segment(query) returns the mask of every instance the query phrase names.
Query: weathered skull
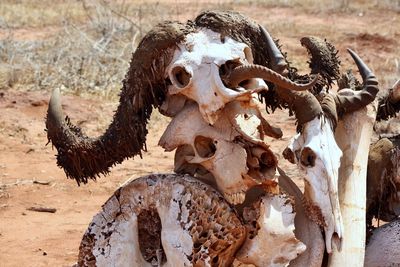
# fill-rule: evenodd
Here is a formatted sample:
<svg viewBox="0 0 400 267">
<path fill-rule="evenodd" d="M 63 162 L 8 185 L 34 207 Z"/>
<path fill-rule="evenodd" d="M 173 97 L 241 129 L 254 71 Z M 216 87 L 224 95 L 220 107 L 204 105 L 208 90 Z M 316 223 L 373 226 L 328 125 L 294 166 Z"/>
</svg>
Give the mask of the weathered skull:
<svg viewBox="0 0 400 267">
<path fill-rule="evenodd" d="M 303 125 L 303 130 L 292 139 L 291 143 L 284 152 L 284 156 L 293 163 L 297 163 L 305 173 L 305 196 L 312 203 L 305 203 L 310 216 L 319 224 L 324 227 L 325 232 L 327 253 L 331 253 L 332 249 L 332 239 L 335 233 L 339 239 L 343 234 L 343 225 L 338 198 L 338 173 L 342 152 L 336 143 L 333 130 L 328 120 L 324 116 L 320 116 Z"/>
<path fill-rule="evenodd" d="M 228 37 L 223 38 L 220 34 L 207 29 L 203 29 L 195 33 L 189 34 L 183 44 L 179 44 L 171 63 L 167 69 L 167 74 L 172 85 L 168 89 L 169 95 L 181 94 L 198 103 L 201 114 L 207 123 L 214 124 L 224 106 L 233 100 L 250 100 L 252 91 L 266 89 L 266 85 L 262 79 L 252 79 L 246 83 L 246 89 L 255 89 L 253 90 L 246 90 L 241 87 L 231 89 L 225 86 L 220 75 L 232 68 L 236 66 L 251 63 L 253 62 L 251 50 L 246 44 L 238 42 Z"/>
<path fill-rule="evenodd" d="M 179 169 L 182 164 L 192 164 L 201 166 L 213 175 L 217 187 L 224 195 L 229 202 L 235 204 L 243 202 L 247 189 L 257 184 L 267 183 L 274 177 L 277 160 L 266 144 L 262 142 L 266 122 L 261 116 L 251 101 L 244 103 L 235 101 L 228 104 L 221 113 L 218 120 L 212 126 L 203 120 L 196 103 L 188 104 L 183 110 L 176 115 L 167 128 L 158 144 L 168 151 L 178 149 L 175 169 Z"/>
</svg>

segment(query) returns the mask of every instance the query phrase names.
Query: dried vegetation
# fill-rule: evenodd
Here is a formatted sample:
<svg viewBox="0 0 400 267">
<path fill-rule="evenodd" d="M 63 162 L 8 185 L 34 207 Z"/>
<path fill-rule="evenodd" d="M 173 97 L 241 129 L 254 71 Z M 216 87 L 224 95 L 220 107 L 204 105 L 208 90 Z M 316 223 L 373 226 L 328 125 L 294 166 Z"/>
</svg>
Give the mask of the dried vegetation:
<svg viewBox="0 0 400 267">
<path fill-rule="evenodd" d="M 305 51 L 300 45 L 299 40 L 302 36 L 311 35 L 326 37 L 342 50 L 348 45 L 358 47 L 373 46 L 377 49 L 370 57 L 373 67 L 384 86 L 388 87 L 400 74 L 400 47 L 395 39 L 399 40 L 399 24 L 400 0 L 372 1 L 359 0 L 355 1 L 342 0 L 338 1 L 294 0 L 262 1 L 258 0 L 248 1 L 239 0 L 211 2 L 199 1 L 190 5 L 185 5 L 185 1 L 115 1 L 99 0 L 57 1 L 41 0 L 25 1 L 3 0 L 0 9 L 0 91 L 12 88 L 22 90 L 51 90 L 56 87 L 77 94 L 87 93 L 99 95 L 113 99 L 117 94 L 129 64 L 130 56 L 142 36 L 155 24 L 164 20 L 184 20 L 193 18 L 203 9 L 231 9 L 243 12 L 259 22 L 265 24 L 273 34 L 283 39 L 284 47 L 295 64 L 307 69 Z M 345 25 L 328 22 L 334 16 L 341 16 L 350 21 L 351 17 L 357 16 L 361 19 L 366 16 L 373 16 L 376 10 L 389 10 L 391 15 L 369 28 L 362 28 L 358 25 Z M 283 19 L 278 14 L 283 10 L 294 14 Z M 379 49 L 384 49 L 384 55 L 380 54 Z M 284 45 L 288 39 L 292 44 Z M 396 55 L 394 58 L 386 55 Z M 269 12 L 270 8 L 276 11 Z"/>
</svg>

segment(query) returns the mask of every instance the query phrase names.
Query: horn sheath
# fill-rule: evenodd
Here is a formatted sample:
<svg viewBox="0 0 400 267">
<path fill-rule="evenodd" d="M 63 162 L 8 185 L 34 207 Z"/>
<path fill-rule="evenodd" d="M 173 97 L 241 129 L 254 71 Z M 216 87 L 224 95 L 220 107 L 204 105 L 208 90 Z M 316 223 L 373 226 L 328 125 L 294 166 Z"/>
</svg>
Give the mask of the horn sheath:
<svg viewBox="0 0 400 267">
<path fill-rule="evenodd" d="M 279 97 L 288 103 L 289 107 L 293 109 L 297 120 L 299 125 L 301 125 L 309 121 L 322 114 L 322 109 L 318 101 L 314 95 L 307 91 L 300 92 L 291 90 L 287 90 L 279 86 L 276 86 L 275 89 Z M 267 51 L 269 55 L 271 62 L 272 68 L 278 68 L 272 70 L 283 72 L 282 66 L 286 64 L 283 56 L 270 35 L 262 26 L 260 26 L 264 41 L 266 43 Z M 313 84 L 317 81 L 314 79 Z"/>
<path fill-rule="evenodd" d="M 372 102 L 375 98 L 379 90 L 378 81 L 374 74 L 358 55 L 349 48 L 348 51 L 352 57 L 355 62 L 362 77 L 363 81 L 363 89 L 359 91 L 355 91 L 354 95 L 348 96 L 341 95 L 337 95 L 336 100 L 338 111 L 339 116 L 347 113 L 355 111 L 367 105 Z"/>
<path fill-rule="evenodd" d="M 74 178 L 78 184 L 85 183 L 90 179 L 95 179 L 101 174 L 107 174 L 112 166 L 136 155 L 140 155 L 146 148 L 145 144 L 147 132 L 146 125 L 153 107 L 158 107 L 165 98 L 167 85 L 164 78 L 165 70 L 173 55 L 176 44 L 182 41 L 188 33 L 193 32 L 195 28 L 191 25 L 172 22 L 168 22 L 157 26 L 144 37 L 132 57 L 129 70 L 123 82 L 119 105 L 114 115 L 112 122 L 104 134 L 96 138 L 91 138 L 83 134 L 81 129 L 71 124 L 68 118 L 64 118 L 60 102 L 60 93 L 58 89 L 54 90 L 49 105 L 46 123 L 48 139 L 58 151 L 57 158 L 57 164 L 63 168 L 68 178 Z"/>
</svg>

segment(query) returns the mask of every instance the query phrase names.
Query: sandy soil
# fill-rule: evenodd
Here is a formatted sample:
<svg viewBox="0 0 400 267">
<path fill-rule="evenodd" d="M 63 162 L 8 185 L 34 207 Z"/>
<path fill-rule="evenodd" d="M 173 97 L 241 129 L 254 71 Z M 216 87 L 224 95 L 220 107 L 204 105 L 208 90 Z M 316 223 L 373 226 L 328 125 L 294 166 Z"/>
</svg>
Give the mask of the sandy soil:
<svg viewBox="0 0 400 267">
<path fill-rule="evenodd" d="M 0 266 L 70 266 L 75 263 L 80 240 L 89 222 L 112 193 L 126 180 L 132 177 L 139 177 L 148 173 L 173 172 L 173 153 L 166 153 L 156 145 L 168 121 L 159 114 L 154 114 L 149 130 L 148 143 L 148 151 L 142 159 L 137 158 L 129 160 L 114 168 L 111 174 L 87 185 L 78 187 L 74 181 L 66 179 L 64 172 L 55 165 L 55 150 L 47 144 L 44 122 L 49 96 L 48 92 L 30 92 L 0 91 Z M 393 48 L 399 45 L 399 30 L 390 35 L 362 34 L 358 32 L 370 26 L 375 29 L 378 25 L 371 23 L 384 16 L 375 13 L 374 19 L 335 14 L 325 17 L 297 14 L 294 9 L 275 8 L 270 10 L 267 17 L 263 10 L 249 8 L 242 10 L 248 15 L 270 26 L 273 33 L 273 20 L 288 17 L 289 27 L 300 22 L 305 25 L 331 23 L 333 31 L 341 31 L 351 25 L 354 33 L 342 34 L 341 41 L 338 45 L 342 52 L 347 45 L 360 50 L 368 63 L 374 58 L 382 59 L 391 57 Z M 88 133 L 92 135 L 101 133 L 109 123 L 116 103 L 92 100 L 71 96 L 63 96 L 64 111 Z M 294 132 L 294 121 L 281 111 L 267 116 L 273 124 L 282 128 L 284 137 L 271 143 L 275 152 L 280 154 Z M 287 36 L 280 34 L 281 41 L 290 53 L 305 53 L 299 44 L 299 36 Z M 280 156 L 280 165 L 293 177 L 297 179 L 298 173 L 294 167 L 289 165 Z M 31 207 L 48 207 L 57 209 L 56 213 L 43 213 L 26 210 Z M 382 24 L 399 23 L 398 17 Z"/>
</svg>

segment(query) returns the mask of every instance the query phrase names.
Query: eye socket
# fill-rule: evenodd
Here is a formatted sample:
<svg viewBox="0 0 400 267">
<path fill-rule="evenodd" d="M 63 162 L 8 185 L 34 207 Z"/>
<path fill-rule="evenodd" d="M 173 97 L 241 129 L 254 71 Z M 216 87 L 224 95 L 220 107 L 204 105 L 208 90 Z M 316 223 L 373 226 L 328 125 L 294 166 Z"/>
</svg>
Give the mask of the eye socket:
<svg viewBox="0 0 400 267">
<path fill-rule="evenodd" d="M 314 151 L 310 148 L 309 147 L 305 147 L 301 152 L 300 159 L 301 164 L 306 167 L 314 167 L 315 165 L 316 155 Z"/>
<path fill-rule="evenodd" d="M 184 67 L 180 66 L 174 66 L 170 73 L 170 77 L 171 83 L 175 86 L 180 89 L 182 89 L 188 86 L 190 82 L 192 77 L 191 74 L 188 73 Z"/>
</svg>

